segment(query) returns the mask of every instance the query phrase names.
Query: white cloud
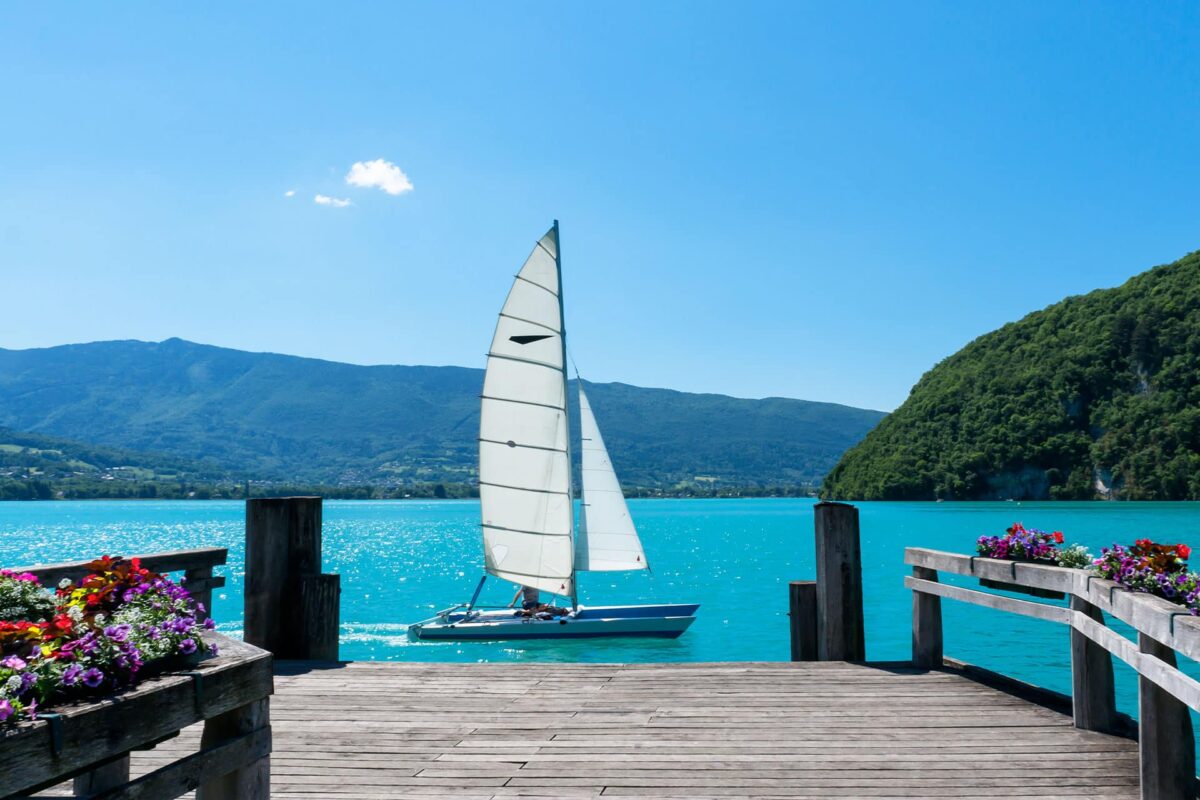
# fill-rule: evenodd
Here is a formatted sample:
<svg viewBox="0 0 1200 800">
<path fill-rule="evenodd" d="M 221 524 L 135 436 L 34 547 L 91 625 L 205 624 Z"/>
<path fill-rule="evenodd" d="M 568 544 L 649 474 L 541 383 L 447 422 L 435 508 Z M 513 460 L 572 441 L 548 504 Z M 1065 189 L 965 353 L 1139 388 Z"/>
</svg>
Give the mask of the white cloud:
<svg viewBox="0 0 1200 800">
<path fill-rule="evenodd" d="M 373 161 L 354 163 L 345 178 L 346 184 L 366 188 L 378 188 L 391 195 L 398 195 L 413 189 L 413 185 L 406 174 L 396 165 L 383 159 L 377 159 Z"/>
<path fill-rule="evenodd" d="M 284 195 L 286 197 L 292 197 L 296 194 L 296 190 L 292 189 L 285 192 Z"/>
<path fill-rule="evenodd" d="M 353 205 L 349 199 L 343 199 L 317 194 L 314 198 L 314 202 L 319 205 L 329 206 L 337 208 L 341 208 Z"/>
</svg>

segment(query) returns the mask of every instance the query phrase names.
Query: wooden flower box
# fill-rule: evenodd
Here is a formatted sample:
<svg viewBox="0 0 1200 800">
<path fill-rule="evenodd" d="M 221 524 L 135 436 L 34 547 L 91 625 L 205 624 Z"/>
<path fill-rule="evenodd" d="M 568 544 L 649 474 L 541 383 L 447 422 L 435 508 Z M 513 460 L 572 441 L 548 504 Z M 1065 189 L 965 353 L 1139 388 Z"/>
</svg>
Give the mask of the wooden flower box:
<svg viewBox="0 0 1200 800">
<path fill-rule="evenodd" d="M 269 755 L 271 748 L 268 699 L 273 690 L 271 653 L 212 632 L 204 638 L 218 645 L 221 654 L 182 671 L 167 672 L 114 695 L 54 709 L 54 713 L 40 714 L 38 720 L 0 729 L 0 799 L 17 798 L 81 775 L 87 787 L 86 796 L 94 798 L 138 797 L 173 798 L 198 788 L 199 800 L 266 800 L 269 796 Z M 199 751 L 131 781 L 117 768 L 131 751 L 147 749 L 198 722 L 205 723 Z"/>
</svg>

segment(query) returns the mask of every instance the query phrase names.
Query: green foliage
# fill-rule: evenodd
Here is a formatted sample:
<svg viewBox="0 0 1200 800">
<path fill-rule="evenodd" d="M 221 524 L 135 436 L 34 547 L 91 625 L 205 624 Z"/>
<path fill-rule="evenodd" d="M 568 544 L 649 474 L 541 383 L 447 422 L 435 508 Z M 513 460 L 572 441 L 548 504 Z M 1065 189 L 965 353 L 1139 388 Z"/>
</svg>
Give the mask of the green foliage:
<svg viewBox="0 0 1200 800">
<path fill-rule="evenodd" d="M 381 487 L 388 492 L 411 493 L 426 485 L 467 485 L 475 479 L 481 370 L 452 367 L 360 366 L 287 356 L 236 351 L 172 339 L 159 343 L 124 341 L 17 351 L 0 349 L 0 424 L 184 460 L 189 464 L 255 480 L 346 487 Z M 776 398 L 750 400 L 611 384 L 588 384 L 588 391 L 619 474 L 630 487 L 665 490 L 705 477 L 709 493 L 743 487 L 815 485 L 842 453 L 884 416 L 880 413 L 837 405 Z M 156 492 L 171 491 L 169 483 L 159 483 Z"/>
<path fill-rule="evenodd" d="M 39 622 L 49 620 L 55 612 L 55 603 L 52 595 L 35 580 L 24 580 L 9 572 L 0 569 L 0 621 L 12 622 L 23 621 Z"/>
<path fill-rule="evenodd" d="M 822 497 L 851 499 L 1081 499 L 1110 496 L 1131 499 L 1200 499 L 1200 256 L 1199 252 L 1132 278 L 1122 286 L 1067 299 L 981 337 L 922 376 L 905 403 L 845 455 L 823 482 Z"/>
</svg>

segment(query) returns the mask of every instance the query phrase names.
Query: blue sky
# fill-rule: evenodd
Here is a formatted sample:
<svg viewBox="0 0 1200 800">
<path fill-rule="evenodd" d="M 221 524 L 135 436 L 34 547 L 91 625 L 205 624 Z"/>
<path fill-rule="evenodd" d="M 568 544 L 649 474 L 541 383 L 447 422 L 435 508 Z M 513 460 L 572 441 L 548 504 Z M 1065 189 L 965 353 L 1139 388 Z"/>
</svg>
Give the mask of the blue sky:
<svg viewBox="0 0 1200 800">
<path fill-rule="evenodd" d="M 789 396 L 891 410 L 923 372 L 973 338 L 1067 295 L 1105 287 L 1200 247 L 1200 5 L 1192 3 L 688 3 L 12 4 L 0 16 L 0 345 L 21 348 L 101 339 L 182 337 L 203 342 L 356 362 L 480 365 L 511 275 L 553 217 L 561 219 L 570 346 L 586 378 L 746 396 Z M 397 194 L 345 183 L 352 164 L 377 159 L 397 165 L 414 187 Z M 351 201 L 345 208 L 313 202 L 317 195 Z"/>
</svg>

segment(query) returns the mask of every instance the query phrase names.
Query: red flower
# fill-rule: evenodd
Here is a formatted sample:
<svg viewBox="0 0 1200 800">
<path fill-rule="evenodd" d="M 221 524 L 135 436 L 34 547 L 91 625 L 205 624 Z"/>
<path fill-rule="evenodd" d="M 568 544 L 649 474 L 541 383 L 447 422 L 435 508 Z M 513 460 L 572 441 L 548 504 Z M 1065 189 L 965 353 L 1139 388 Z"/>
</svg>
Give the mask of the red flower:
<svg viewBox="0 0 1200 800">
<path fill-rule="evenodd" d="M 1060 544 L 1064 542 L 1064 537 L 1062 533 L 1058 531 L 1053 533 L 1054 541 Z"/>
<path fill-rule="evenodd" d="M 1183 544 L 1179 544 L 1176 548 L 1177 553 L 1180 558 L 1185 560 L 1189 558 L 1191 550 L 1187 545 Z"/>
</svg>

